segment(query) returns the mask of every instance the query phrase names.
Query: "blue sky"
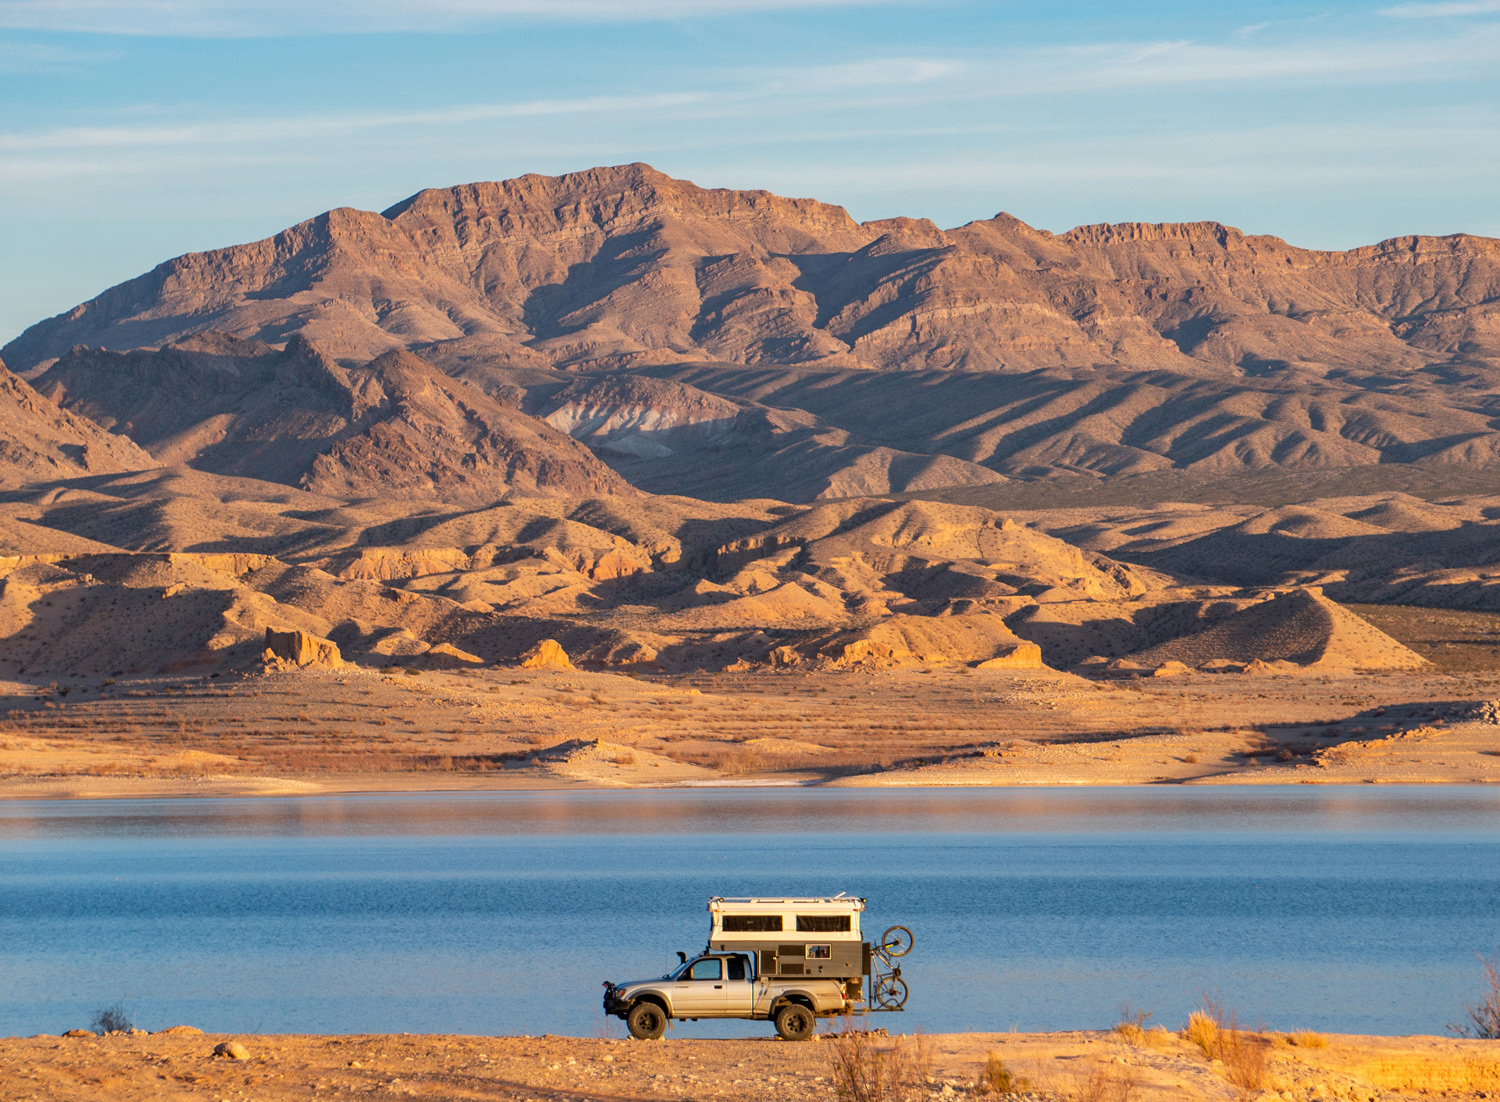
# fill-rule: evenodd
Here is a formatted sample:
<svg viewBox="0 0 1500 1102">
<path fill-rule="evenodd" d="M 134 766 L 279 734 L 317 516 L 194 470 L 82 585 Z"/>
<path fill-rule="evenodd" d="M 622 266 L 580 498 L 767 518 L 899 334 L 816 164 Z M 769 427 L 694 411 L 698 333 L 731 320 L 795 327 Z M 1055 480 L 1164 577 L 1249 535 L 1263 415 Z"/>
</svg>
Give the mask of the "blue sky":
<svg viewBox="0 0 1500 1102">
<path fill-rule="evenodd" d="M 257 239 L 336 205 L 381 209 L 421 188 L 638 160 L 707 186 L 757 187 L 844 204 L 856 218 L 923 215 L 949 227 L 1004 210 L 1050 231 L 1100 221 L 1215 219 L 1309 247 L 1344 248 L 1410 232 L 1500 234 L 1500 0 L 1364 3 L 921 0 L 0 0 L 0 341 L 178 253 Z"/>
</svg>

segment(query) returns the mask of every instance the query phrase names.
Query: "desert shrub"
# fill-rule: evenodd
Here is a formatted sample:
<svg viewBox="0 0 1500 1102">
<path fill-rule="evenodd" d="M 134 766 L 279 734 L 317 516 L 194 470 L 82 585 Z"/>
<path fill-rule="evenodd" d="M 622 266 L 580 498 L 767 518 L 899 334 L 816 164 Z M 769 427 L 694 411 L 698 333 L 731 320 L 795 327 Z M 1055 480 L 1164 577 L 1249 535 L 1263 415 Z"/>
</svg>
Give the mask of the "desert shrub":
<svg viewBox="0 0 1500 1102">
<path fill-rule="evenodd" d="M 1186 1026 L 1182 1032 L 1183 1039 L 1197 1046 L 1206 1058 L 1213 1059 L 1218 1045 L 1218 1023 L 1206 1010 L 1194 1010 L 1190 1015 Z"/>
<path fill-rule="evenodd" d="M 1481 955 L 1484 989 L 1480 1002 L 1466 1008 L 1467 1021 L 1449 1026 L 1450 1031 L 1462 1036 L 1480 1039 L 1500 1039 L 1500 963 Z"/>
<path fill-rule="evenodd" d="M 1300 1030 L 1286 1035 L 1289 1042 L 1292 1046 L 1308 1049 L 1318 1049 L 1326 1047 L 1328 1042 L 1325 1036 L 1314 1031 Z"/>
<path fill-rule="evenodd" d="M 900 1039 L 877 1038 L 873 1033 L 854 1029 L 846 1020 L 842 1028 L 828 1035 L 831 1053 L 831 1079 L 837 1102 L 912 1102 L 922 1091 L 915 1061 Z"/>
<path fill-rule="evenodd" d="M 1145 1041 L 1146 1028 L 1145 1024 L 1151 1017 L 1151 1013 L 1124 1004 L 1120 1009 L 1120 1020 L 1114 1027 L 1114 1032 L 1131 1045 L 1140 1045 Z"/>
<path fill-rule="evenodd" d="M 981 1095 L 1009 1095 L 1029 1090 L 1031 1085 L 1029 1080 L 1016 1074 L 1008 1068 L 998 1054 L 992 1051 L 988 1055 L 986 1063 L 980 1074 L 974 1090 Z"/>
<path fill-rule="evenodd" d="M 96 1012 L 92 1020 L 91 1026 L 94 1031 L 102 1035 L 110 1033 L 123 1032 L 133 1029 L 133 1023 L 127 1009 L 121 1003 L 117 1002 Z"/>
<path fill-rule="evenodd" d="M 1248 1098 L 1260 1090 L 1266 1082 L 1269 1042 L 1256 1034 L 1241 1030 L 1232 1011 L 1227 1014 L 1218 999 L 1205 997 L 1201 1008 L 1191 1013 L 1183 1038 L 1198 1046 L 1208 1059 L 1221 1061 L 1224 1078 L 1239 1090 L 1241 1095 Z"/>
</svg>

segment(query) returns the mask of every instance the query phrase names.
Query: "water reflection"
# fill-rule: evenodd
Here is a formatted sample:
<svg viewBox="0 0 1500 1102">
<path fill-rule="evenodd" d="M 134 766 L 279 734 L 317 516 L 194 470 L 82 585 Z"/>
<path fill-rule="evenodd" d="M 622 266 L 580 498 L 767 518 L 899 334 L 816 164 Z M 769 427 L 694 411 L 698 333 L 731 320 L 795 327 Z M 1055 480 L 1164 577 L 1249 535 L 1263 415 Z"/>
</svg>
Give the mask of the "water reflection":
<svg viewBox="0 0 1500 1102">
<path fill-rule="evenodd" d="M 1159 834 L 1192 831 L 1275 833 L 1314 831 L 1322 835 L 1454 831 L 1464 833 L 1500 831 L 1500 789 L 1413 787 L 1355 789 L 1312 786 L 1233 788 L 1225 786 L 1098 789 L 778 789 L 433 793 L 215 799 L 0 802 L 0 838 L 457 835 L 733 832 L 778 833 L 793 825 L 825 831 L 911 830 L 932 833 L 979 831 L 1002 833 L 1114 832 Z"/>
</svg>

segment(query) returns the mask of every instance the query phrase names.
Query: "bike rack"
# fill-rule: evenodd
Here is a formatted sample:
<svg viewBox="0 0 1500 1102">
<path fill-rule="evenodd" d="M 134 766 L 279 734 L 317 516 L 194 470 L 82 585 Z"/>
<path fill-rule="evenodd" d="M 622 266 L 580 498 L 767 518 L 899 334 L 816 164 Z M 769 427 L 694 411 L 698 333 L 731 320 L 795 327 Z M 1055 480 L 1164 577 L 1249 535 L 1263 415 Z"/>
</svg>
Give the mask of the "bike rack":
<svg viewBox="0 0 1500 1102">
<path fill-rule="evenodd" d="M 903 926 L 893 926 L 886 930 L 878 944 L 872 946 L 872 965 L 865 1013 L 902 1011 L 909 994 L 908 986 L 901 977 L 901 966 L 894 961 L 908 954 L 915 943 L 910 930 Z"/>
</svg>

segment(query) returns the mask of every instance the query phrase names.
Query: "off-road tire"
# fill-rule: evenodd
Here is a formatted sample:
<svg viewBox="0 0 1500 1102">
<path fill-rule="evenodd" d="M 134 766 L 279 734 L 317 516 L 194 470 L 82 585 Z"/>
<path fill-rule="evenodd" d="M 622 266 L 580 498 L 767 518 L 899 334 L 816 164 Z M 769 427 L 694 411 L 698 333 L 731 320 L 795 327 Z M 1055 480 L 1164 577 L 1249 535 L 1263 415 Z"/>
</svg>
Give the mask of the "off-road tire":
<svg viewBox="0 0 1500 1102">
<path fill-rule="evenodd" d="M 810 1039 L 814 1034 L 815 1020 L 813 1012 L 798 1004 L 786 1004 L 776 1013 L 774 1023 L 778 1036 L 788 1041 L 802 1041 Z"/>
<path fill-rule="evenodd" d="M 637 1003 L 627 1014 L 626 1023 L 631 1036 L 640 1040 L 653 1040 L 661 1038 L 666 1029 L 668 1020 L 666 1012 L 657 1004 L 649 1002 Z"/>
</svg>

